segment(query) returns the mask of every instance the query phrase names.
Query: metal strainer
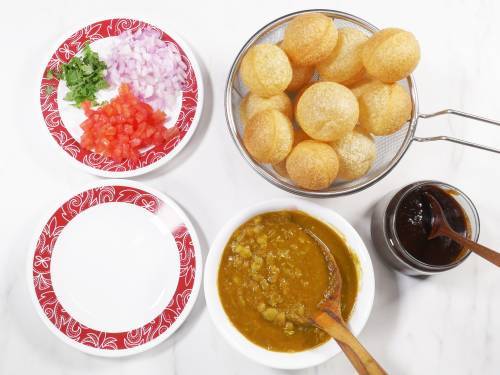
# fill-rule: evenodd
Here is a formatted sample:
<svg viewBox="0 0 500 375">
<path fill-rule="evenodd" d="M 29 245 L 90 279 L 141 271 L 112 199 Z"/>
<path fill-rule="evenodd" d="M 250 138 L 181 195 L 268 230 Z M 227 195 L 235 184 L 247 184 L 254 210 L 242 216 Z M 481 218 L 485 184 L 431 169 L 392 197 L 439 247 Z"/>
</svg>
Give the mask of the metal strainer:
<svg viewBox="0 0 500 375">
<path fill-rule="evenodd" d="M 242 142 L 243 126 L 239 116 L 239 108 L 242 98 L 249 92 L 240 79 L 238 73 L 242 58 L 251 46 L 261 43 L 277 43 L 283 39 L 284 30 L 288 22 L 294 17 L 300 14 L 315 12 L 319 12 L 333 19 L 337 28 L 348 27 L 357 28 L 369 36 L 378 31 L 376 27 L 364 20 L 350 14 L 332 10 L 316 9 L 296 12 L 286 15 L 271 22 L 262 28 L 248 40 L 238 54 L 231 68 L 226 85 L 225 100 L 226 117 L 229 129 L 235 143 L 242 155 L 253 168 L 257 172 L 268 181 L 286 191 L 303 196 L 316 197 L 332 197 L 354 193 L 362 190 L 374 184 L 388 174 L 397 164 L 406 152 L 412 141 L 425 142 L 443 140 L 461 144 L 493 152 L 500 153 L 500 149 L 491 148 L 463 140 L 445 136 L 439 136 L 423 138 L 415 136 L 416 127 L 419 118 L 427 118 L 447 114 L 452 114 L 500 126 L 500 122 L 455 110 L 447 109 L 429 114 L 419 114 L 417 89 L 412 75 L 399 83 L 408 90 L 412 101 L 412 110 L 411 119 L 398 131 L 388 136 L 380 137 L 375 137 L 377 156 L 371 169 L 366 175 L 353 181 L 336 180 L 329 188 L 319 191 L 314 191 L 297 187 L 289 180 L 276 173 L 270 165 L 258 164 L 248 153 Z"/>
</svg>

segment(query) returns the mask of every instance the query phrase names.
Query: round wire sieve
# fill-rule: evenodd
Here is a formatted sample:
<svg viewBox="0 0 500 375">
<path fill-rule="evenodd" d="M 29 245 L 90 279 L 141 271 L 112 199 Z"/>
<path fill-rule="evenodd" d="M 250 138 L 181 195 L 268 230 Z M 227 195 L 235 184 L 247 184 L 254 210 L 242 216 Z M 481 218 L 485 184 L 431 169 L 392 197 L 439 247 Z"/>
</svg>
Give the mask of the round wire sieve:
<svg viewBox="0 0 500 375">
<path fill-rule="evenodd" d="M 248 92 L 238 74 L 240 63 L 247 50 L 253 45 L 261 43 L 277 43 L 283 39 L 284 30 L 288 22 L 294 17 L 300 14 L 318 12 L 332 18 L 337 28 L 350 27 L 358 29 L 369 36 L 378 30 L 375 26 L 364 20 L 350 14 L 338 11 L 322 9 L 311 9 L 288 14 L 269 23 L 254 34 L 241 49 L 232 65 L 227 81 L 225 95 L 226 120 L 233 139 L 241 154 L 253 168 L 257 172 L 268 181 L 282 189 L 295 194 L 310 197 L 332 197 L 355 193 L 373 185 L 389 173 L 397 164 L 406 152 L 412 141 L 425 142 L 443 140 L 461 144 L 493 152 L 500 153 L 500 149 L 491 148 L 463 140 L 445 136 L 428 137 L 424 138 L 415 136 L 416 127 L 419 118 L 428 118 L 445 114 L 452 114 L 500 126 L 500 122 L 452 109 L 448 109 L 428 114 L 420 114 L 418 106 L 418 95 L 414 79 L 411 75 L 405 80 L 399 82 L 410 94 L 412 102 L 412 111 L 410 120 L 398 131 L 388 136 L 380 137 L 375 137 L 377 156 L 370 171 L 364 176 L 353 181 L 336 180 L 329 188 L 319 191 L 314 191 L 297 187 L 288 179 L 277 174 L 270 165 L 261 164 L 253 160 L 246 150 L 242 139 L 243 127 L 239 114 L 239 108 L 241 100 Z M 319 78 L 315 76 L 313 80 Z"/>
</svg>

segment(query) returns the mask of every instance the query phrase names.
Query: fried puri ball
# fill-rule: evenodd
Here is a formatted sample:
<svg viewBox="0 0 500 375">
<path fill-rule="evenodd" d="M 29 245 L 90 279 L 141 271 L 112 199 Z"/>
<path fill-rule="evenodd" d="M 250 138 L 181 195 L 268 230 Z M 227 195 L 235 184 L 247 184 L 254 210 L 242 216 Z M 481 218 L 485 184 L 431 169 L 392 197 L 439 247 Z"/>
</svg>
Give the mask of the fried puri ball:
<svg viewBox="0 0 500 375">
<path fill-rule="evenodd" d="M 292 102 L 293 106 L 294 113 L 296 113 L 297 105 L 301 97 L 306 90 L 311 86 L 316 83 L 317 83 L 317 81 L 315 82 L 310 82 L 303 86 L 295 95 Z"/>
<path fill-rule="evenodd" d="M 390 83 L 398 81 L 410 75 L 417 65 L 420 58 L 420 48 L 418 42 L 412 33 L 396 28 L 387 28 L 375 33 L 365 44 L 363 48 L 362 55 L 363 63 L 369 75 L 383 82 Z"/>
<path fill-rule="evenodd" d="M 374 86 L 378 85 L 382 85 L 384 84 L 379 81 L 369 77 L 365 77 L 365 78 L 359 81 L 354 84 L 349 86 L 349 87 L 356 98 L 358 98 L 363 94 L 369 90 Z"/>
<path fill-rule="evenodd" d="M 294 65 L 303 66 L 310 66 L 318 63 L 329 56 L 333 50 L 337 42 L 338 36 L 338 32 L 333 23 L 332 19 L 320 13 L 309 13 L 297 16 L 289 22 L 285 30 L 282 46 L 285 51 Z"/>
<path fill-rule="evenodd" d="M 245 147 L 254 159 L 259 162 L 275 164 L 285 159 L 290 152 L 293 144 L 293 128 L 290 120 L 281 112 L 275 109 L 268 109 L 254 115 L 249 121 L 244 131 L 243 140 Z"/>
<path fill-rule="evenodd" d="M 243 82 L 251 92 L 263 97 L 270 97 L 278 94 L 284 91 L 288 86 L 292 78 L 292 70 L 290 62 L 287 56 L 283 50 L 277 46 L 272 44 L 259 44 L 251 47 L 243 57 L 240 68 L 240 75 Z"/>
<path fill-rule="evenodd" d="M 240 104 L 240 119 L 245 127 L 247 123 L 254 115 L 267 109 L 275 109 L 281 112 L 291 120 L 293 117 L 293 108 L 292 103 L 288 95 L 281 93 L 267 98 L 261 97 L 250 92 L 250 93 L 246 95 Z"/>
<path fill-rule="evenodd" d="M 368 38 L 362 31 L 352 28 L 343 28 L 339 30 L 339 36 L 337 44 L 332 53 L 324 60 L 317 65 L 318 72 L 322 80 L 337 82 L 346 85 L 350 85 L 362 79 L 365 73 L 361 55 L 362 47 Z"/>
<path fill-rule="evenodd" d="M 314 66 L 299 66 L 292 63 L 292 79 L 287 88 L 286 91 L 291 93 L 296 92 L 299 90 L 310 81 L 314 73 Z"/>
<path fill-rule="evenodd" d="M 310 81 L 314 73 L 314 66 L 299 66 L 292 63 L 292 79 L 288 85 L 286 89 L 287 92 L 296 92 L 300 90 L 305 85 Z"/>
<path fill-rule="evenodd" d="M 352 92 L 344 86 L 334 82 L 318 82 L 313 84 L 304 91 L 297 102 L 295 115 L 298 123 L 303 130 L 313 139 L 324 141 L 333 141 L 339 139 L 354 128 L 358 120 L 359 113 L 358 102 Z"/>
<path fill-rule="evenodd" d="M 312 140 L 306 140 L 297 144 L 292 150 L 286 161 L 286 170 L 291 180 L 300 187 L 312 190 L 320 190 L 326 188 L 332 184 L 336 177 L 339 169 L 339 161 L 336 153 L 332 147 L 328 144 Z"/>
<path fill-rule="evenodd" d="M 299 143 L 305 140 L 310 139 L 309 137 L 303 130 L 299 129 L 294 129 L 294 134 L 293 147 Z M 286 160 L 284 160 L 280 162 L 272 165 L 273 169 L 280 175 L 283 177 L 288 177 L 288 174 L 286 170 Z"/>
<path fill-rule="evenodd" d="M 299 90 L 310 81 L 314 73 L 314 66 L 299 66 L 295 64 L 291 60 L 292 74 L 292 79 L 287 88 L 286 91 L 292 93 L 296 92 Z M 283 41 L 277 45 L 282 48 Z"/>
<path fill-rule="evenodd" d="M 397 131 L 410 119 L 412 108 L 412 104 L 410 96 L 404 88 L 397 83 L 389 84 L 380 83 L 371 86 L 358 98 L 360 115 L 359 116 L 359 125 L 368 132 L 379 136 L 392 134 Z"/>
<path fill-rule="evenodd" d="M 356 127 L 352 132 L 350 132 L 339 140 L 332 142 L 331 145 L 336 152 L 339 160 L 339 166 L 338 177 L 347 180 L 353 180 L 361 177 L 367 173 L 371 167 L 376 157 L 376 147 L 372 136 L 360 128 Z"/>
</svg>

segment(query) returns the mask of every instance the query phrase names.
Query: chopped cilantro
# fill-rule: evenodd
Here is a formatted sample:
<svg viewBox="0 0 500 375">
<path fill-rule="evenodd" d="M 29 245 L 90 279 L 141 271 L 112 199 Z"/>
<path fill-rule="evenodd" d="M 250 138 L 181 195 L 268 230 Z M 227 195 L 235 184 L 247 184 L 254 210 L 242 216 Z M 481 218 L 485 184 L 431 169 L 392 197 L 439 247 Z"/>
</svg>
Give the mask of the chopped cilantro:
<svg viewBox="0 0 500 375">
<path fill-rule="evenodd" d="M 109 87 L 104 77 L 107 68 L 105 63 L 99 59 L 98 54 L 91 49 L 87 42 L 83 49 L 83 53 L 82 57 L 76 56 L 71 59 L 68 63 L 62 65 L 59 73 L 49 70 L 46 75 L 48 79 L 55 77 L 59 78 L 65 81 L 69 90 L 64 99 L 68 101 L 72 101 L 78 108 L 85 101 L 90 101 L 93 105 L 97 105 L 96 94 L 99 90 Z"/>
</svg>

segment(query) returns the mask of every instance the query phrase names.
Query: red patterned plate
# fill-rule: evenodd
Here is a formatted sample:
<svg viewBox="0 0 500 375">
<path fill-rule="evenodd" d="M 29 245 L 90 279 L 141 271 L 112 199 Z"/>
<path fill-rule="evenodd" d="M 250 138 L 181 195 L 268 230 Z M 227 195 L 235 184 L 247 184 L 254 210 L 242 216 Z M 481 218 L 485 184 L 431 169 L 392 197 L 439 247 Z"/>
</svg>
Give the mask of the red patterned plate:
<svg viewBox="0 0 500 375">
<path fill-rule="evenodd" d="M 187 45 L 177 36 L 170 32 L 166 32 L 145 22 L 123 18 L 117 18 L 96 22 L 79 30 L 63 41 L 53 54 L 44 70 L 40 90 L 40 101 L 42 114 L 48 131 L 59 147 L 74 163 L 88 172 L 105 177 L 128 177 L 143 174 L 159 167 L 175 156 L 187 143 L 193 134 L 198 123 L 203 106 L 203 83 L 201 73 L 197 61 Z M 168 120 L 165 126 L 169 127 L 176 126 L 179 130 L 179 135 L 167 142 L 153 148 L 143 150 L 140 157 L 137 161 L 127 160 L 119 163 L 101 155 L 82 148 L 79 142 L 82 132 L 79 125 L 86 119 L 82 111 L 63 99 L 67 89 L 64 81 L 60 81 L 56 78 L 49 79 L 45 76 L 49 70 L 57 71 L 60 65 L 67 62 L 83 48 L 85 42 L 89 42 L 93 50 L 99 53 L 101 58 L 105 59 L 108 55 L 115 38 L 122 32 L 126 30 L 135 30 L 149 26 L 160 31 L 163 40 L 174 45 L 178 50 L 187 68 L 187 78 L 182 92 L 178 96 L 175 109 L 167 111 Z M 106 100 L 116 96 L 117 90 L 106 89 L 98 93 L 100 100 Z"/>
<path fill-rule="evenodd" d="M 112 180 L 92 186 L 68 199 L 52 212 L 37 234 L 28 263 L 29 287 L 37 310 L 42 319 L 54 334 L 70 345 L 90 354 L 106 356 L 123 356 L 143 351 L 156 345 L 173 333 L 187 317 L 196 299 L 200 286 L 202 265 L 200 246 L 192 224 L 182 210 L 170 198 L 139 183 L 123 180 Z"/>
</svg>

